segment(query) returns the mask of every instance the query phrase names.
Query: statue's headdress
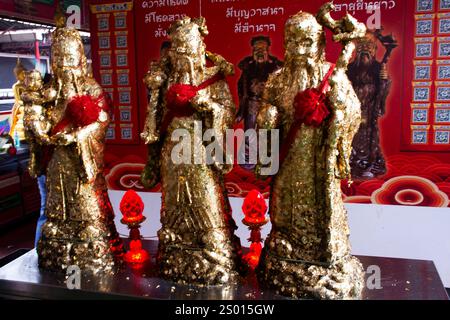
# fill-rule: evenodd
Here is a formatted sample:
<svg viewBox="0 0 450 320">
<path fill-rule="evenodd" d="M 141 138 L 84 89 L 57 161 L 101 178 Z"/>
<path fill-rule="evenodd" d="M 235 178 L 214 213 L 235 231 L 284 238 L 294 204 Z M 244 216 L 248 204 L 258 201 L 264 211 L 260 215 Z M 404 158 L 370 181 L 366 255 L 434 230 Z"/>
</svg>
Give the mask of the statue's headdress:
<svg viewBox="0 0 450 320">
<path fill-rule="evenodd" d="M 81 37 L 78 31 L 74 28 L 66 27 L 66 18 L 60 7 L 58 7 L 55 17 L 56 28 L 52 35 L 52 65 L 53 69 L 60 67 L 64 67 L 81 68 L 84 74 L 87 72 L 87 60 L 84 52 L 84 48 Z M 71 61 L 72 58 L 79 60 L 77 61 Z"/>
<path fill-rule="evenodd" d="M 317 36 L 319 37 L 325 34 L 322 25 L 318 23 L 315 17 L 311 14 L 306 12 L 301 11 L 296 14 L 290 17 L 287 21 L 285 25 L 285 39 L 289 38 L 296 37 L 295 38 L 308 36 Z"/>
<path fill-rule="evenodd" d="M 26 68 L 25 68 L 20 60 L 20 58 L 18 58 L 16 64 L 16 66 L 14 68 L 14 73 L 16 77 L 17 79 L 19 75 L 19 74 L 26 71 Z"/>
<path fill-rule="evenodd" d="M 184 17 L 183 19 L 177 21 L 170 27 L 169 32 L 169 36 L 172 48 L 173 49 L 179 50 L 182 48 L 189 49 L 196 52 L 199 46 L 204 46 L 203 41 L 203 37 L 208 34 L 208 32 L 204 18 L 192 19 L 188 17 Z"/>
</svg>

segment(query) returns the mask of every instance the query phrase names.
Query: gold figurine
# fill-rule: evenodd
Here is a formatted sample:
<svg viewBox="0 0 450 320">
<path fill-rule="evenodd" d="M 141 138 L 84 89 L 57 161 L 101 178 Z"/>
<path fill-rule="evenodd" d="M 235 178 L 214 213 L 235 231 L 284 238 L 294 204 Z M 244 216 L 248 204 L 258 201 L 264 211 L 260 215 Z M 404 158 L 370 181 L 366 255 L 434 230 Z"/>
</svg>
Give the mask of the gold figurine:
<svg viewBox="0 0 450 320">
<path fill-rule="evenodd" d="M 361 115 L 359 101 L 346 74 L 347 65 L 355 47 L 352 40 L 365 36 L 366 27 L 349 15 L 338 21 L 333 20 L 330 15 L 333 5 L 329 2 L 321 8 L 317 17 L 305 12 L 300 12 L 288 19 L 285 26 L 285 65 L 281 70 L 270 76 L 264 95 L 265 102 L 258 115 L 258 127 L 268 129 L 281 128 L 281 168 L 273 180 L 270 202 L 272 229 L 266 241 L 258 269 L 260 280 L 281 294 L 294 297 L 309 297 L 325 299 L 347 299 L 360 297 L 363 286 L 364 273 L 361 263 L 350 254 L 349 233 L 346 211 L 343 204 L 340 183 L 341 179 L 349 178 L 350 172 L 349 159 L 353 137 L 359 126 Z M 334 34 L 333 39 L 343 44 L 343 50 L 335 66 L 325 60 L 325 37 L 324 26 L 330 28 Z M 307 111 L 306 106 L 312 107 Z"/>
<path fill-rule="evenodd" d="M 110 119 L 107 104 L 102 89 L 96 81 L 88 75 L 87 64 L 81 37 L 75 29 L 64 27 L 62 20 L 58 18 L 57 27 L 52 36 L 52 67 L 55 79 L 43 90 L 44 102 L 48 105 L 47 118 L 43 121 L 37 120 L 36 126 L 43 125 L 48 121 L 51 125 L 49 142 L 51 149 L 48 163 L 43 162 L 47 169 L 47 197 L 46 210 L 47 222 L 43 225 L 42 235 L 37 248 L 40 268 L 53 270 L 63 270 L 71 265 L 77 265 L 82 272 L 97 273 L 114 271 L 122 248 L 114 223 L 114 214 L 108 197 L 106 183 L 103 174 L 103 156 L 105 136 Z"/>
<path fill-rule="evenodd" d="M 24 105 L 24 114 L 23 121 L 25 129 L 25 135 L 29 146 L 30 158 L 28 166 L 28 170 L 31 177 L 36 178 L 46 173 L 43 164 L 46 150 L 50 151 L 46 145 L 49 144 L 49 137 L 51 125 L 47 117 L 47 110 L 45 104 L 45 99 L 42 94 L 43 86 L 43 80 L 41 74 L 38 70 L 32 70 L 25 73 L 25 90 L 21 95 Z"/>
<path fill-rule="evenodd" d="M 25 84 L 24 84 L 26 72 L 25 68 L 22 64 L 18 58 L 16 66 L 14 69 L 14 73 L 16 77 L 17 81 L 13 86 L 13 90 L 15 102 L 12 111 L 12 119 L 10 131 L 10 134 L 12 138 L 18 137 L 19 141 L 25 140 L 24 123 L 23 125 L 24 107 L 23 102 L 21 96 L 25 88 Z"/>
<path fill-rule="evenodd" d="M 225 134 L 225 130 L 233 127 L 235 108 L 230 91 L 224 77 L 233 73 L 233 66 L 218 55 L 205 51 L 203 36 L 207 34 L 207 29 L 203 18 L 192 20 L 187 17 L 174 23 L 169 32 L 171 46 L 166 55 L 162 56 L 159 63 L 153 63 L 144 79 L 149 91 L 148 111 L 144 132 L 140 135 L 149 146 L 149 161 L 142 177 L 146 185 L 151 186 L 155 185 L 161 176 L 162 190 L 161 228 L 158 233 L 159 239 L 158 261 L 162 277 L 177 282 L 204 285 L 224 284 L 236 278 L 237 274 L 240 246 L 238 238 L 234 236 L 235 223 L 232 218 L 222 175 L 230 170 L 231 166 L 223 165 L 218 160 L 211 164 L 206 162 L 206 147 L 195 138 L 207 129 L 214 129 L 218 139 Z M 180 155 L 177 151 L 177 132 L 184 132 L 192 150 L 198 150 L 182 162 L 174 160 Z M 206 67 L 206 59 L 210 60 L 214 66 Z"/>
</svg>

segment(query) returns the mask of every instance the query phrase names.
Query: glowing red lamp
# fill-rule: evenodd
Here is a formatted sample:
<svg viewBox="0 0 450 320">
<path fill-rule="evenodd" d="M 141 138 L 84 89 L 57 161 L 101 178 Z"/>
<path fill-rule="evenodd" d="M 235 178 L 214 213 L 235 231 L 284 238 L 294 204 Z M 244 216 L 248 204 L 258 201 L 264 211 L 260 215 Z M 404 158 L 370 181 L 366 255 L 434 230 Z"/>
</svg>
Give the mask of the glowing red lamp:
<svg viewBox="0 0 450 320">
<path fill-rule="evenodd" d="M 15 156 L 17 153 L 17 149 L 13 146 L 11 146 L 7 151 L 10 156 Z"/>
<path fill-rule="evenodd" d="M 251 243 L 249 252 L 243 256 L 243 258 L 250 268 L 255 269 L 258 264 L 262 248 L 262 239 L 260 230 L 268 221 L 266 214 L 268 208 L 265 200 L 262 194 L 256 190 L 251 190 L 244 200 L 242 208 L 244 215 L 243 223 L 248 226 L 249 230 L 251 231 L 249 240 Z"/>
<path fill-rule="evenodd" d="M 141 265 L 151 258 L 146 250 L 142 248 L 141 236 L 139 231 L 140 225 L 146 219 L 143 215 L 144 205 L 139 195 L 133 190 L 128 190 L 123 197 L 120 203 L 120 210 L 123 215 L 121 222 L 127 225 L 130 230 L 130 236 L 129 251 L 124 256 L 124 261 L 128 263 Z"/>
</svg>

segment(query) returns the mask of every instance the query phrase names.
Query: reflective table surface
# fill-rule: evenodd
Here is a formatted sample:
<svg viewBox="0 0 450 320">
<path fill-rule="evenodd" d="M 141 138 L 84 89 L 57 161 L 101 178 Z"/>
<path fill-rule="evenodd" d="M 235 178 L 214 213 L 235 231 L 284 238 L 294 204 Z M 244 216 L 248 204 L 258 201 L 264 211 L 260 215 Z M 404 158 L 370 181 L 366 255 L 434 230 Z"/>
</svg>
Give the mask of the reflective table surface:
<svg viewBox="0 0 450 320">
<path fill-rule="evenodd" d="M 18 299 L 151 299 L 204 300 L 208 299 L 219 300 L 257 300 L 286 299 L 262 287 L 257 281 L 254 273 L 249 273 L 246 277 L 242 277 L 237 285 L 205 287 L 178 285 L 159 278 L 154 258 L 157 247 L 157 241 L 144 241 L 144 246 L 149 250 L 152 257 L 150 262 L 138 268 L 133 268 L 126 266 L 114 276 L 90 276 L 82 273 L 80 279 L 80 289 L 69 289 L 66 280 L 66 274 L 61 274 L 40 270 L 37 265 L 37 255 L 34 249 L 11 262 L 0 269 L 0 297 Z M 360 256 L 358 256 L 367 271 L 366 276 L 366 287 L 363 293 L 363 300 L 402 300 L 419 299 L 448 300 L 448 296 L 432 261 Z M 381 275 L 381 281 L 377 282 L 377 275 Z"/>
</svg>

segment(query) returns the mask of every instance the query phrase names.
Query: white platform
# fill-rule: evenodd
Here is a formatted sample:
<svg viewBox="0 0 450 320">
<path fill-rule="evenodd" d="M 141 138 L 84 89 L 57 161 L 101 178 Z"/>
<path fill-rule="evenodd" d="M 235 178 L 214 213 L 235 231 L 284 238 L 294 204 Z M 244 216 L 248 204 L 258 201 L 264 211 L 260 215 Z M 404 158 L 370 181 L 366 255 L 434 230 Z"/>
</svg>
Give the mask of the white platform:
<svg viewBox="0 0 450 320">
<path fill-rule="evenodd" d="M 434 261 L 436 267 L 445 286 L 450 288 L 450 208 L 439 208 L 371 205 L 363 204 L 345 204 L 348 210 L 351 235 L 352 253 L 358 255 L 376 256 L 428 260 Z M 157 231 L 161 226 L 159 218 L 161 203 L 161 193 L 139 193 L 145 204 L 145 215 L 147 219 L 142 226 L 141 232 L 144 237 L 154 239 Z M 249 231 L 241 222 L 243 216 L 241 208 L 243 199 L 239 198 L 230 198 L 233 211 L 233 216 L 238 226 L 237 234 L 240 238 L 243 245 L 248 246 Z M 118 207 L 124 191 L 110 191 L 109 193 L 116 216 L 115 220 L 119 233 L 124 236 L 128 235 L 127 227 L 120 223 L 121 215 Z M 270 223 L 263 229 L 262 236 L 266 236 L 270 229 Z"/>
</svg>

